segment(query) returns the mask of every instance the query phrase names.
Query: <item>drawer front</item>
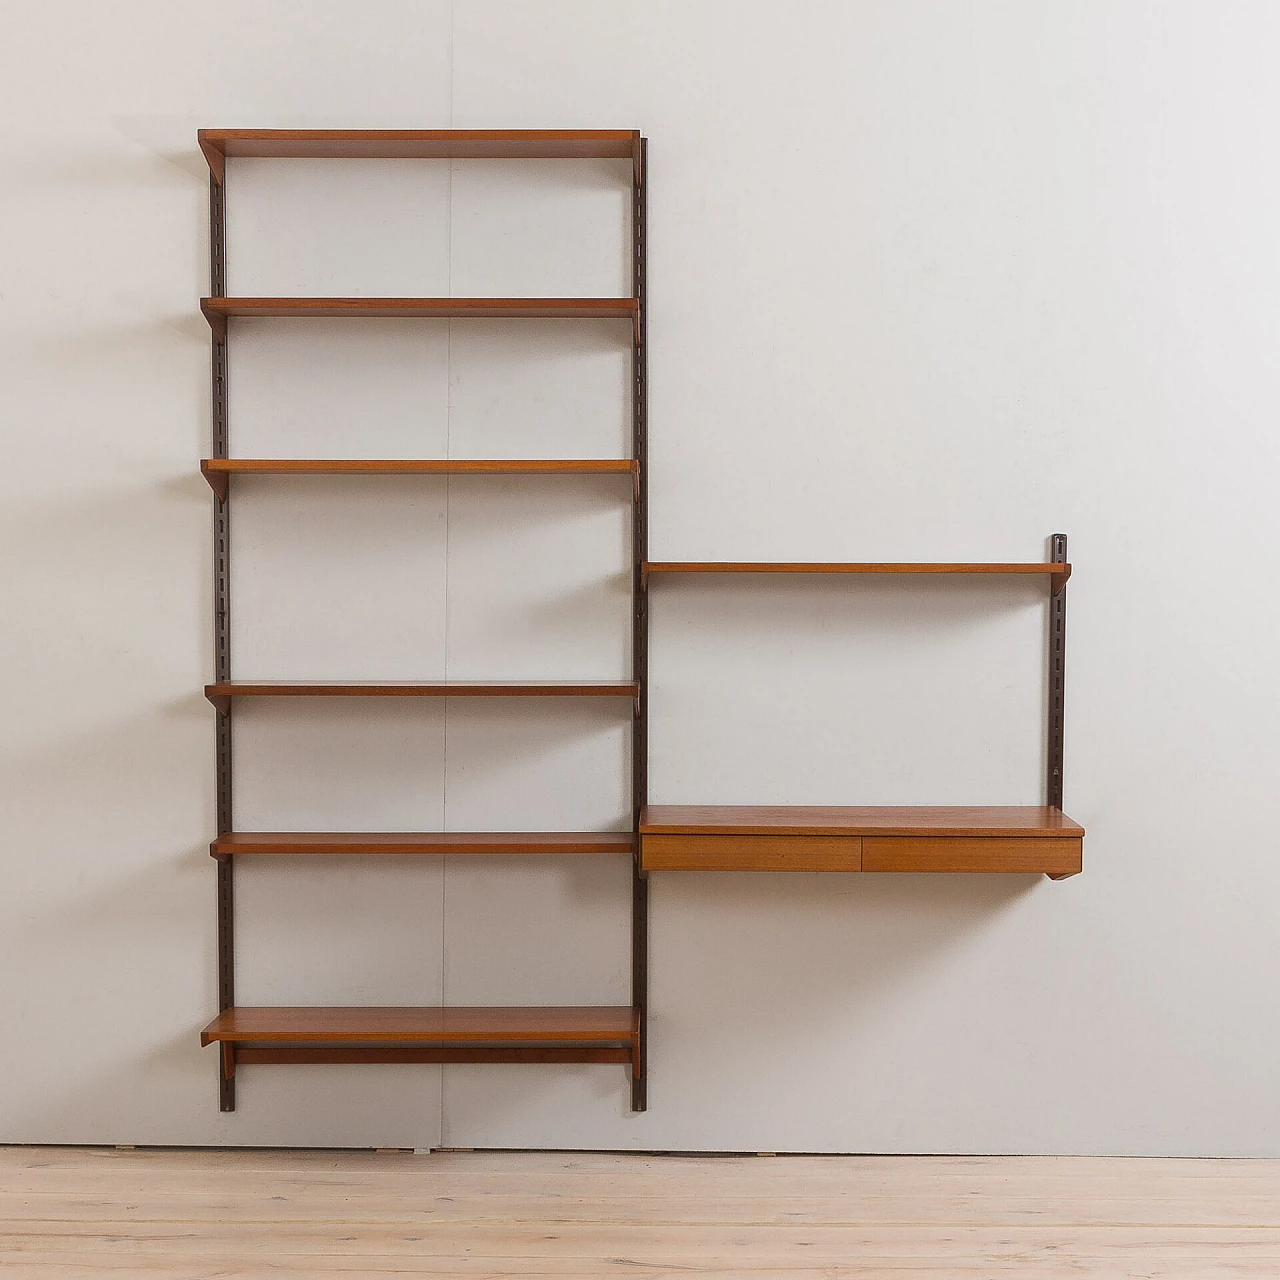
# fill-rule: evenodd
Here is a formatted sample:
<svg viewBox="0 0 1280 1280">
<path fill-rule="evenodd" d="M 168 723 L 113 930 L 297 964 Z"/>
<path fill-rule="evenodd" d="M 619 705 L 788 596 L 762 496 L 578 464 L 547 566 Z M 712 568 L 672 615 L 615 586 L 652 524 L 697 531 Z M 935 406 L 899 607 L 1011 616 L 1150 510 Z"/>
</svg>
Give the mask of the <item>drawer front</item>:
<svg viewBox="0 0 1280 1280">
<path fill-rule="evenodd" d="M 1082 838 L 864 837 L 862 869 L 869 872 L 969 872 L 1040 873 L 1060 877 L 1079 873 L 1082 865 Z"/>
<path fill-rule="evenodd" d="M 741 871 L 857 871 L 861 870 L 862 838 L 854 836 L 749 836 L 685 834 L 641 835 L 641 868 L 647 871 L 670 870 Z"/>
</svg>

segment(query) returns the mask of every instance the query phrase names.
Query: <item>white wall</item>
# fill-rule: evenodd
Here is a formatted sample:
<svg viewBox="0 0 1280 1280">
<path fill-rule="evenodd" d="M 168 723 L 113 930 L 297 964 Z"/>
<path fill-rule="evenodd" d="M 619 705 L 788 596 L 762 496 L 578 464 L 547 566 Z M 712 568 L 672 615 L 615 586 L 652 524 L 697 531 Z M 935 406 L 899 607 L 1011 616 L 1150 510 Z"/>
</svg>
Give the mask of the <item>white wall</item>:
<svg viewBox="0 0 1280 1280">
<path fill-rule="evenodd" d="M 0 977 L 0 1141 L 1280 1154 L 1276 590 L 1280 294 L 1274 4 L 1080 0 L 765 4 L 728 0 L 379 0 L 299 3 L 53 0 L 8 11 L 0 44 L 0 383 L 4 415 Z M 197 126 L 639 127 L 651 138 L 651 554 L 660 558 L 1036 559 L 1052 530 L 1071 534 L 1067 810 L 1088 827 L 1085 875 L 1059 885 L 1026 877 L 654 876 L 650 1112 L 631 1116 L 621 1068 L 247 1068 L 233 1116 L 216 1111 L 213 1056 L 195 1038 L 214 1006 L 212 713 L 198 691 L 210 673 L 209 495 L 195 468 L 207 448 L 206 175 L 194 139 Z M 1044 597 L 1025 584 L 885 581 L 655 584 L 650 795 L 655 802 L 1036 803 L 1042 769 Z M 235 482 L 237 675 L 619 675 L 626 672 L 626 502 L 616 479 L 318 480 Z M 240 1000 L 493 1003 L 626 1000 L 628 898 L 623 860 L 571 866 L 530 858 L 513 864 L 258 866 L 240 875 Z M 243 323 L 232 333 L 233 449 L 249 454 L 590 455 L 625 448 L 625 342 L 610 325 Z M 230 172 L 232 290 L 622 292 L 625 222 L 616 166 L 242 163 Z M 615 709 L 304 704 L 238 711 L 238 825 L 514 827 L 622 824 L 628 741 Z"/>
</svg>

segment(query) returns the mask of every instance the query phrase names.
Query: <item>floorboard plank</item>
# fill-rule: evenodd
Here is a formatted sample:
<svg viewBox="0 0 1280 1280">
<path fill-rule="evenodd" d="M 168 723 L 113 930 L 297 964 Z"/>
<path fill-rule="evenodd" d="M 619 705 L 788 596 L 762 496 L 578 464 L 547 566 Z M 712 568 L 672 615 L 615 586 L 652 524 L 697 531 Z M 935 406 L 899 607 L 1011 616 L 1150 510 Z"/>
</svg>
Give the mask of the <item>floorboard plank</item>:
<svg viewBox="0 0 1280 1280">
<path fill-rule="evenodd" d="M 1230 1280 L 1280 1276 L 1280 1161 L 931 1157 L 701 1157 L 576 1153 L 404 1153 L 0 1147 L 0 1271 L 6 1280 L 69 1280 L 100 1275 L 162 1280 L 273 1280 L 304 1276 L 599 1277 L 843 1280 L 976 1280 L 1033 1274 L 1037 1280 Z"/>
</svg>

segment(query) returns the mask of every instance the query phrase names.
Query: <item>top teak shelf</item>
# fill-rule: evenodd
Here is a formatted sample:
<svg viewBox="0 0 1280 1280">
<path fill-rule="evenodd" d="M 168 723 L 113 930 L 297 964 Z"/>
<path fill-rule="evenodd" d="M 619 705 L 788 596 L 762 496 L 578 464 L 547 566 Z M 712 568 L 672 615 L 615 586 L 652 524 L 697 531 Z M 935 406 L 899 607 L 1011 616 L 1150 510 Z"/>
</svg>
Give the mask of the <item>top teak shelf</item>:
<svg viewBox="0 0 1280 1280">
<path fill-rule="evenodd" d="M 197 137 L 214 178 L 223 181 L 226 157 L 412 159 L 481 159 L 496 158 L 550 159 L 635 158 L 641 135 L 634 130 L 362 130 L 201 129 Z"/>
</svg>

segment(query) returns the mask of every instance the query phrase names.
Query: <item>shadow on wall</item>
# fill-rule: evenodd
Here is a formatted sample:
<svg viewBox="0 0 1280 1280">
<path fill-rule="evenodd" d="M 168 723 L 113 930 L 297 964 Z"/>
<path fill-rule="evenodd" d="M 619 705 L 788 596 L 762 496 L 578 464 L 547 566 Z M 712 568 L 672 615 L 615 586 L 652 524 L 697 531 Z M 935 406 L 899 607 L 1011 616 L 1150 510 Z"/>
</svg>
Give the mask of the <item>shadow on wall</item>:
<svg viewBox="0 0 1280 1280">
<path fill-rule="evenodd" d="M 652 876 L 650 1049 L 655 1071 L 651 1091 L 661 1098 L 664 1062 L 686 1073 L 695 1062 L 697 1083 L 665 1104 L 681 1114 L 666 1117 L 678 1126 L 687 1121 L 711 1147 L 782 1143 L 788 1149 L 827 1149 L 833 1138 L 857 1151 L 868 1124 L 852 1121 L 874 1095 L 892 1097 L 885 1070 L 905 1081 L 919 1077 L 918 1042 L 935 1046 L 931 1056 L 944 1056 L 956 1042 L 956 1022 L 968 1019 L 971 999 L 991 998 L 962 985 L 945 1006 L 920 1004 L 919 990 L 941 974 L 965 970 L 962 953 L 981 948 L 1001 917 L 1029 905 L 1043 877 L 964 875 L 674 874 Z M 719 1079 L 748 1106 L 765 1108 L 764 1125 L 707 1126 L 696 1100 Z M 896 1024 L 903 1008 L 915 1007 L 929 1024 L 904 1041 Z M 812 1108 L 818 1099 L 829 1117 L 827 1128 L 814 1124 Z"/>
<path fill-rule="evenodd" d="M 888 1016 L 912 1000 L 908 990 L 992 932 L 999 918 L 1027 905 L 1044 878 L 1031 876 L 889 875 L 778 873 L 654 873 L 650 878 L 649 1113 L 630 1113 L 625 1071 L 598 1067 L 544 1067 L 515 1073 L 490 1064 L 445 1067 L 442 1142 L 484 1146 L 495 1139 L 517 1148 L 565 1141 L 565 1114 L 611 1125 L 617 1146 L 643 1149 L 678 1131 L 694 1149 L 755 1150 L 762 1144 L 826 1150 L 834 1133 L 860 1150 L 848 1129 L 858 1110 L 849 1097 L 885 1088 L 867 1075 L 884 1056 L 875 1043 Z M 742 1108 L 737 1121 L 725 1119 L 708 1100 L 721 1091 L 736 1097 Z M 826 1130 L 811 1121 L 815 1104 L 829 1115 Z M 936 1025 L 941 1053 L 953 1028 Z M 967 1017 L 961 1000 L 948 1016 Z"/>
</svg>

